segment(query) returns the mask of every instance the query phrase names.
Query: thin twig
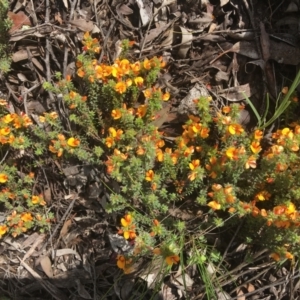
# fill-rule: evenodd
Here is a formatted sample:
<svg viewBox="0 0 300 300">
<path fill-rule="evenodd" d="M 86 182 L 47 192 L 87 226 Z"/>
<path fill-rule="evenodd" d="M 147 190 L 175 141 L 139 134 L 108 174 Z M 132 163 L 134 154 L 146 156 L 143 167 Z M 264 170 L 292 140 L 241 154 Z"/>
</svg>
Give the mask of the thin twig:
<svg viewBox="0 0 300 300">
<path fill-rule="evenodd" d="M 111 24 L 108 31 L 104 41 L 102 49 L 103 49 L 101 52 L 98 62 L 99 63 L 101 63 L 104 53 L 104 50 L 106 48 L 108 41 L 108 39 L 114 27 L 116 22 L 115 19 L 111 22 Z"/>
</svg>

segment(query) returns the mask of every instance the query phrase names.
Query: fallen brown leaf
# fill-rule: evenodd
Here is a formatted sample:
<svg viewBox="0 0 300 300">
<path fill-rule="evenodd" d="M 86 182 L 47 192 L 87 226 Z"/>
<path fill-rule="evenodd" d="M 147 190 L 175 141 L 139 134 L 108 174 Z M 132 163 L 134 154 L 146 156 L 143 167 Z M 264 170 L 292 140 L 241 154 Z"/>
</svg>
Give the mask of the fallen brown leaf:
<svg viewBox="0 0 300 300">
<path fill-rule="evenodd" d="M 31 25 L 31 22 L 29 18 L 23 11 L 19 11 L 19 12 L 15 14 L 15 13 L 9 11 L 7 14 L 8 17 L 12 20 L 13 24 L 10 30 L 9 29 L 9 34 L 13 34 L 16 31 L 22 28 L 23 25 Z"/>
</svg>

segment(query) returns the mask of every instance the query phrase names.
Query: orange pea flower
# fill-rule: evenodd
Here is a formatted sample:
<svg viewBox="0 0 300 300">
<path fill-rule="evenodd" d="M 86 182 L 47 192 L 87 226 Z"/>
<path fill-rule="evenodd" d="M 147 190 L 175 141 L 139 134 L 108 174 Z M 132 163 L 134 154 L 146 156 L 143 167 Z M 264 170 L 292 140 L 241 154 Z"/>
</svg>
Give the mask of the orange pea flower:
<svg viewBox="0 0 300 300">
<path fill-rule="evenodd" d="M 8 181 L 8 176 L 6 174 L 2 173 L 0 173 L 0 183 L 4 183 Z"/>
<path fill-rule="evenodd" d="M 10 135 L 10 131 L 11 131 L 9 127 L 4 127 L 6 128 L 2 128 L 0 131 L 0 134 L 4 136 L 8 135 L 9 133 Z"/>
<path fill-rule="evenodd" d="M 160 149 L 156 149 L 156 155 L 157 161 L 162 162 L 164 159 L 164 155 L 162 150 Z"/>
<path fill-rule="evenodd" d="M 140 105 L 137 110 L 136 115 L 141 118 L 145 116 L 147 111 L 147 105 Z"/>
<path fill-rule="evenodd" d="M 30 221 L 34 220 L 33 219 L 32 215 L 30 214 L 32 213 L 22 213 L 21 218 L 21 220 L 25 222 Z"/>
<path fill-rule="evenodd" d="M 166 92 L 168 93 L 163 94 L 162 97 L 163 102 L 164 101 L 168 101 L 170 98 L 170 93 Z"/>
<path fill-rule="evenodd" d="M 119 92 L 117 93 L 122 94 L 126 92 L 126 83 L 125 83 L 121 81 L 117 83 L 115 87 L 116 92 Z"/>
<path fill-rule="evenodd" d="M 245 168 L 247 169 L 251 168 L 255 169 L 257 165 L 256 164 L 256 158 L 254 156 L 250 156 L 247 160 L 245 164 Z"/>
<path fill-rule="evenodd" d="M 243 133 L 244 131 L 243 127 L 239 124 L 232 124 L 228 126 L 228 132 L 232 135 L 239 135 Z"/>
<path fill-rule="evenodd" d="M 6 115 L 2 118 L 2 121 L 7 124 L 11 122 L 15 119 L 17 115 L 15 114 L 8 114 Z"/>
<path fill-rule="evenodd" d="M 147 59 L 145 59 L 143 63 L 143 67 L 147 70 L 150 70 L 151 68 L 151 61 Z"/>
<path fill-rule="evenodd" d="M 146 172 L 145 180 L 148 181 L 153 181 L 154 177 L 154 171 L 152 170 L 150 170 Z"/>
<path fill-rule="evenodd" d="M 278 253 L 274 252 L 270 254 L 270 256 L 273 260 L 278 261 L 280 260 L 280 255 Z"/>
<path fill-rule="evenodd" d="M 0 237 L 1 237 L 8 231 L 8 227 L 5 225 L 0 225 Z"/>
<path fill-rule="evenodd" d="M 226 156 L 230 159 L 232 159 L 237 160 L 238 158 L 239 150 L 234 147 L 229 147 L 226 151 Z"/>
<path fill-rule="evenodd" d="M 214 210 L 218 210 L 222 207 L 221 206 L 217 201 L 210 201 L 207 205 L 213 209 Z"/>
<path fill-rule="evenodd" d="M 176 264 L 180 261 L 180 257 L 177 255 L 169 255 L 171 256 L 167 256 L 165 259 L 166 263 L 170 266 L 174 265 L 172 264 Z"/>
<path fill-rule="evenodd" d="M 113 109 L 111 115 L 114 120 L 120 119 L 122 115 L 121 111 L 118 109 L 114 110 Z"/>
<path fill-rule="evenodd" d="M 121 219 L 121 223 L 123 227 L 127 227 L 131 225 L 132 223 L 132 216 L 130 214 L 126 214 L 123 219 L 122 217 Z"/>
<path fill-rule="evenodd" d="M 32 200 L 31 200 L 33 204 L 38 204 L 40 201 L 40 197 L 38 196 L 32 196 Z"/>
<path fill-rule="evenodd" d="M 138 86 L 142 86 L 144 82 L 144 79 L 141 77 L 139 76 L 134 78 L 134 83 Z"/>
<path fill-rule="evenodd" d="M 209 134 L 210 129 L 205 127 L 203 127 L 200 132 L 200 136 L 205 139 L 206 138 L 210 135 Z"/>
<path fill-rule="evenodd" d="M 140 69 L 140 62 L 138 61 L 130 65 L 130 67 L 135 74 L 139 73 Z"/>
<path fill-rule="evenodd" d="M 285 254 L 285 256 L 286 258 L 291 260 L 292 258 L 293 260 L 294 255 L 293 257 L 293 253 L 292 255 L 291 253 L 287 251 Z"/>
<path fill-rule="evenodd" d="M 124 255 L 118 255 L 117 258 L 117 266 L 124 271 L 125 274 L 128 274 L 132 272 L 131 263 L 132 265 L 132 260 L 130 259 L 126 259 Z"/>
<path fill-rule="evenodd" d="M 124 256 L 122 255 L 118 255 L 117 258 L 117 265 L 120 269 L 124 269 L 126 264 L 126 261 Z"/>
<path fill-rule="evenodd" d="M 112 137 L 108 137 L 105 139 L 105 143 L 108 148 L 111 148 L 114 144 L 114 139 Z"/>
<path fill-rule="evenodd" d="M 77 75 L 82 78 L 83 77 L 85 76 L 85 72 L 84 72 L 83 68 L 79 68 L 77 71 Z"/>
<path fill-rule="evenodd" d="M 263 201 L 265 200 L 269 200 L 271 196 L 271 194 L 266 191 L 262 191 L 258 193 L 257 193 L 255 197 L 255 200 Z"/>
<path fill-rule="evenodd" d="M 152 90 L 151 89 L 147 89 L 143 91 L 143 93 L 145 97 L 146 98 L 150 98 L 152 94 Z"/>
<path fill-rule="evenodd" d="M 129 77 L 128 80 L 127 78 L 125 82 L 127 87 L 128 87 L 132 86 L 132 82 L 133 83 L 131 79 Z"/>
<path fill-rule="evenodd" d="M 254 139 L 259 141 L 260 140 L 263 138 L 263 132 L 260 130 L 255 130 L 254 133 Z"/>
<path fill-rule="evenodd" d="M 136 151 L 137 155 L 144 155 L 146 151 L 143 147 L 139 146 L 138 145 L 138 149 Z"/>
<path fill-rule="evenodd" d="M 192 171 L 193 170 L 199 166 L 200 164 L 200 160 L 198 159 L 194 160 L 193 159 L 191 163 L 189 163 L 189 167 Z"/>
<path fill-rule="evenodd" d="M 222 112 L 225 113 L 229 113 L 231 111 L 231 107 L 229 106 L 225 106 L 222 108 Z"/>
<path fill-rule="evenodd" d="M 259 142 L 257 141 L 253 141 L 250 146 L 252 152 L 256 154 L 257 153 L 259 153 L 262 149 Z"/>
<path fill-rule="evenodd" d="M 80 140 L 72 137 L 68 139 L 67 142 L 67 143 L 69 146 L 74 148 L 79 146 L 80 144 Z"/>
</svg>

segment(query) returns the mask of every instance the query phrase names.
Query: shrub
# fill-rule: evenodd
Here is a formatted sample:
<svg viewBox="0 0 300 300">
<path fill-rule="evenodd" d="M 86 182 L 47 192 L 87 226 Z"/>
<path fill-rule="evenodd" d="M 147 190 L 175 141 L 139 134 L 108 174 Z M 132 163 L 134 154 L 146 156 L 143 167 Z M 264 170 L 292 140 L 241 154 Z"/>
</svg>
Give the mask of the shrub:
<svg viewBox="0 0 300 300">
<path fill-rule="evenodd" d="M 118 233 L 127 240 L 134 241 L 134 250 L 117 257 L 117 266 L 128 273 L 138 256 L 162 256 L 167 266 L 183 261 L 183 251 L 192 238 L 199 245 L 205 245 L 205 235 L 199 238 L 208 226 L 224 226 L 229 218 L 231 223 L 246 219 L 245 237 L 248 241 L 259 240 L 274 251 L 273 258 L 283 256 L 290 258 L 299 252 L 299 239 L 296 233 L 300 224 L 298 208 L 300 199 L 299 174 L 299 157 L 300 125 L 295 123 L 291 126 L 282 128 L 273 133 L 271 147 L 263 147 L 264 132 L 259 130 L 249 133 L 238 123 L 239 114 L 243 107 L 235 104 L 229 107 L 215 108 L 211 97 L 203 97 L 194 101 L 198 114 L 189 116 L 180 136 L 172 143 L 155 124 L 165 103 L 171 97 L 168 92 L 155 87 L 155 83 L 166 64 L 163 59 L 158 57 L 132 62 L 125 58 L 117 59 L 112 65 L 98 62 L 96 58 L 101 49 L 98 40 L 85 33 L 83 43 L 83 53 L 78 56 L 76 76 L 73 81 L 58 74 L 54 84 L 45 83 L 44 88 L 58 95 L 63 95 L 64 117 L 55 112 L 49 112 L 40 117 L 38 124 L 34 124 L 26 115 L 7 114 L 3 105 L 0 127 L 1 142 L 5 150 L 30 152 L 38 162 L 33 168 L 38 168 L 49 155 L 67 164 L 73 161 L 105 167 L 106 173 L 121 186 L 119 194 L 112 190 L 106 212 L 120 212 L 122 216 Z M 9 231 L 15 236 L 37 225 L 43 229 L 53 216 L 41 211 L 45 202 L 40 195 L 30 193 L 32 178 L 28 164 L 28 173 L 21 179 L 17 179 L 17 168 L 5 161 L 0 176 L 0 182 L 3 191 L 1 201 L 11 213 L 0 231 L 2 235 Z M 176 203 L 180 203 L 190 197 L 208 216 L 208 223 L 200 223 L 191 236 L 185 223 L 169 216 L 168 209 Z M 203 254 L 195 246 L 191 262 L 203 261 Z"/>
</svg>

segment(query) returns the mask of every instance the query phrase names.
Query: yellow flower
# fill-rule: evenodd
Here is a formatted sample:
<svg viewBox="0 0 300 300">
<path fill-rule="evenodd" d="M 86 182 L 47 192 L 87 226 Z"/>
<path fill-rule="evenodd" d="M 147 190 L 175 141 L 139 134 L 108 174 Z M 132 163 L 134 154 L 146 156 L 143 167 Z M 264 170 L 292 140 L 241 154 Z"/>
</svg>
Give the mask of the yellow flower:
<svg viewBox="0 0 300 300">
<path fill-rule="evenodd" d="M 39 196 L 32 196 L 32 202 L 33 204 L 37 204 L 41 201 L 40 200 Z"/>
<path fill-rule="evenodd" d="M 5 115 L 2 119 L 3 122 L 7 124 L 11 122 L 16 118 L 16 114 L 9 114 Z"/>
<path fill-rule="evenodd" d="M 207 138 L 209 135 L 209 133 L 210 129 L 205 127 L 203 127 L 200 132 L 200 136 L 203 138 Z"/>
<path fill-rule="evenodd" d="M 71 91 L 69 93 L 69 98 L 71 99 L 75 99 L 75 97 L 79 94 L 75 93 L 77 92 Z"/>
<path fill-rule="evenodd" d="M 218 210 L 222 207 L 221 206 L 217 201 L 210 201 L 207 205 L 213 209 L 214 210 Z"/>
<path fill-rule="evenodd" d="M 250 147 L 252 152 L 256 154 L 257 153 L 259 153 L 262 149 L 259 142 L 255 141 L 251 143 Z"/>
<path fill-rule="evenodd" d="M 151 89 L 147 89 L 143 91 L 145 98 L 150 98 L 152 94 L 152 90 Z"/>
<path fill-rule="evenodd" d="M 269 199 L 271 196 L 271 194 L 266 191 L 262 191 L 258 193 L 257 193 L 255 197 L 255 200 L 263 201 L 265 200 L 269 200 Z"/>
<path fill-rule="evenodd" d="M 22 116 L 23 122 L 23 126 L 26 127 L 27 127 L 33 124 L 31 119 L 26 115 L 26 114 Z"/>
<path fill-rule="evenodd" d="M 134 83 L 138 86 L 142 86 L 144 81 L 145 80 L 141 77 L 135 77 L 134 79 Z"/>
<path fill-rule="evenodd" d="M 67 143 L 69 146 L 74 148 L 79 146 L 80 144 L 80 140 L 72 137 L 68 139 Z"/>
<path fill-rule="evenodd" d="M 132 216 L 130 214 L 126 214 L 123 219 L 122 217 L 121 219 L 121 223 L 123 227 L 127 227 L 132 224 Z"/>
<path fill-rule="evenodd" d="M 83 69 L 81 68 L 80 67 L 77 71 L 77 75 L 82 78 L 83 76 L 84 78 L 85 73 Z"/>
<path fill-rule="evenodd" d="M 102 71 L 102 75 L 105 77 L 107 77 L 111 75 L 112 71 L 112 67 L 110 66 L 104 65 Z"/>
<path fill-rule="evenodd" d="M 8 178 L 8 176 L 6 174 L 2 173 L 0 173 L 0 183 L 4 183 L 7 182 Z"/>
<path fill-rule="evenodd" d="M 174 265 L 172 264 L 177 264 L 180 260 L 179 256 L 177 255 L 169 255 L 171 256 L 167 256 L 165 259 L 166 263 L 170 266 Z"/>
<path fill-rule="evenodd" d="M 21 220 L 25 222 L 30 221 L 34 220 L 33 219 L 32 215 L 30 214 L 32 213 L 22 213 L 21 218 Z"/>
<path fill-rule="evenodd" d="M 44 123 L 46 120 L 44 116 L 39 116 L 39 121 L 42 123 Z"/>
<path fill-rule="evenodd" d="M 120 140 L 123 133 L 123 130 L 119 129 L 118 129 L 116 133 L 116 140 Z"/>
<path fill-rule="evenodd" d="M 150 170 L 146 172 L 145 180 L 148 181 L 153 181 L 154 177 L 154 171 L 152 170 Z"/>
<path fill-rule="evenodd" d="M 136 235 L 135 230 L 125 230 L 123 235 L 126 240 L 129 239 L 135 239 L 136 237 Z"/>
<path fill-rule="evenodd" d="M 137 110 L 136 115 L 141 118 L 144 117 L 147 111 L 147 105 L 140 105 Z"/>
<path fill-rule="evenodd" d="M 192 160 L 191 164 L 190 162 L 189 164 L 189 168 L 192 170 L 193 170 L 199 166 L 200 164 L 200 160 L 198 159 L 196 160 Z"/>
<path fill-rule="evenodd" d="M 139 73 L 140 69 L 140 62 L 138 61 L 130 65 L 130 67 L 135 74 Z"/>
<path fill-rule="evenodd" d="M 160 149 L 156 149 L 156 155 L 157 161 L 162 162 L 164 159 L 164 155 L 162 150 Z"/>
<path fill-rule="evenodd" d="M 127 81 L 125 82 L 127 87 L 130 87 L 132 84 L 132 80 L 129 78 L 125 80 Z"/>
<path fill-rule="evenodd" d="M 0 225 L 0 237 L 1 237 L 8 231 L 8 227 L 5 225 Z"/>
<path fill-rule="evenodd" d="M 229 147 L 226 151 L 226 156 L 230 159 L 232 159 L 237 160 L 238 158 L 238 149 L 237 149 L 234 147 Z"/>
<path fill-rule="evenodd" d="M 2 128 L 0 131 L 0 134 L 4 136 L 8 135 L 10 132 L 10 128 L 8 127 L 4 127 L 6 128 Z"/>
<path fill-rule="evenodd" d="M 120 61 L 119 65 L 122 70 L 124 73 L 124 74 L 128 74 L 130 69 L 130 62 L 126 59 L 124 59 Z"/>
<path fill-rule="evenodd" d="M 88 31 L 84 33 L 83 39 L 86 40 L 90 38 L 90 35 Z"/>
<path fill-rule="evenodd" d="M 164 101 L 168 101 L 170 99 L 170 95 L 168 92 L 162 95 L 162 100 Z"/>
<path fill-rule="evenodd" d="M 113 109 L 111 115 L 114 120 L 120 119 L 122 115 L 121 111 L 118 109 L 114 110 Z"/>
<path fill-rule="evenodd" d="M 243 127 L 239 124 L 232 124 L 228 126 L 228 132 L 232 135 L 239 135 L 243 133 L 244 131 Z"/>
<path fill-rule="evenodd" d="M 58 117 L 58 116 L 57 112 L 50 112 L 49 115 L 50 118 L 53 119 L 57 119 Z"/>
<path fill-rule="evenodd" d="M 111 148 L 113 146 L 114 142 L 113 138 L 112 137 L 108 137 L 105 139 L 105 143 L 108 148 Z"/>
<path fill-rule="evenodd" d="M 125 83 L 121 81 L 117 83 L 115 87 L 116 92 L 119 92 L 117 93 L 122 94 L 126 92 L 126 83 Z"/>
<path fill-rule="evenodd" d="M 151 61 L 147 59 L 145 59 L 143 63 L 143 67 L 147 70 L 150 70 L 151 68 Z"/>
<path fill-rule="evenodd" d="M 286 211 L 284 212 L 288 215 L 293 214 L 296 210 L 296 208 L 294 204 L 293 203 L 289 203 L 289 206 L 288 204 Z"/>
<path fill-rule="evenodd" d="M 263 138 L 263 132 L 260 130 L 255 130 L 254 135 L 254 139 L 259 141 L 260 140 Z"/>
<path fill-rule="evenodd" d="M 136 154 L 139 155 L 144 155 L 146 151 L 145 150 L 143 147 L 139 146 L 138 147 L 137 151 L 136 149 Z"/>
</svg>

